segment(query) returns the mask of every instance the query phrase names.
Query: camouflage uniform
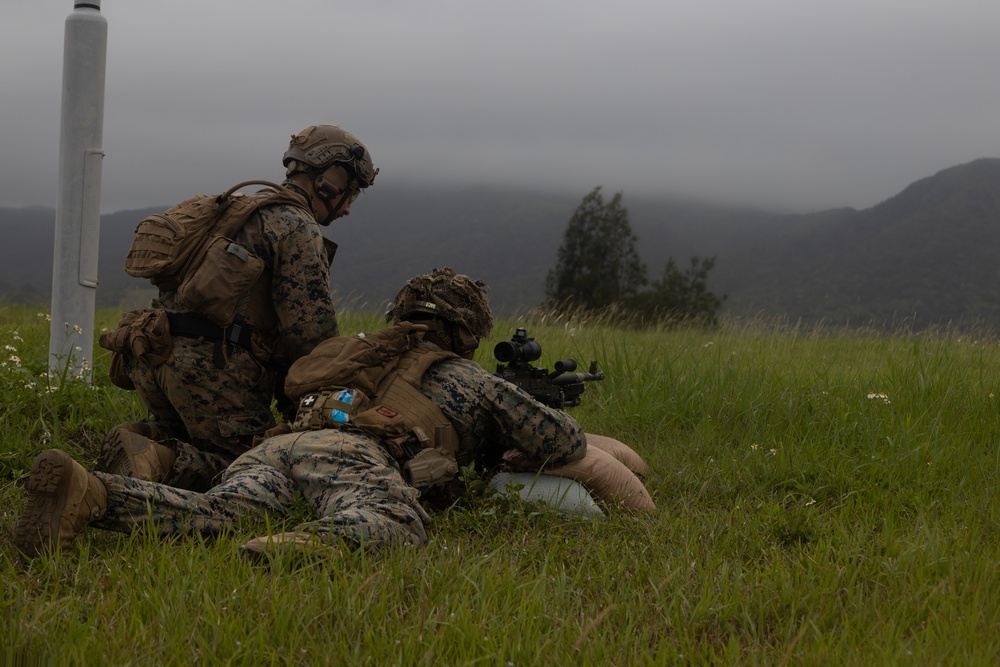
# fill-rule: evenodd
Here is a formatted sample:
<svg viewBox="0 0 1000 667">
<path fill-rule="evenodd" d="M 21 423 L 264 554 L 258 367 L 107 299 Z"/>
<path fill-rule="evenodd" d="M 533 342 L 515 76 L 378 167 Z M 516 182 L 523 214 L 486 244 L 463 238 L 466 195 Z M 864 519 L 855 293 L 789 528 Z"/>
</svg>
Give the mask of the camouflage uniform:
<svg viewBox="0 0 1000 667">
<path fill-rule="evenodd" d="M 399 466 L 379 439 L 358 429 L 330 429 L 273 436 L 238 458 L 224 473 L 220 484 L 203 494 L 104 473 L 94 473 L 107 487 L 107 511 L 92 526 L 126 532 L 142 524 L 165 534 L 215 534 L 241 518 L 259 518 L 286 513 L 297 492 L 301 492 L 318 519 L 297 528 L 333 539 L 340 537 L 358 545 L 425 543 L 427 515 L 418 500 L 420 493 L 403 479 Z M 465 359 L 450 359 L 433 365 L 421 379 L 421 392 L 436 402 L 458 432 L 462 454 L 470 460 L 475 458 L 477 445 L 485 439 L 504 449 L 517 448 L 533 461 L 558 465 L 583 458 L 587 447 L 583 430 L 568 413 L 541 405 L 519 388 Z"/>
<path fill-rule="evenodd" d="M 277 324 L 268 337 L 275 350 L 265 364 L 241 346 L 225 345 L 223 368 L 216 367 L 216 341 L 173 335 L 170 359 L 155 367 L 132 357 L 126 369 L 140 396 L 156 420 L 157 437 L 173 448 L 178 456 L 164 483 L 188 489 L 208 490 L 222 470 L 250 447 L 254 438 L 275 425 L 271 404 L 277 380 L 293 361 L 309 352 L 320 341 L 339 334 L 330 288 L 329 270 L 336 246 L 325 240 L 316 221 L 305 210 L 284 203 L 260 208 L 232 239 L 265 261 L 264 279 L 270 279 L 270 296 Z M 152 307 L 173 311 L 174 293 L 168 293 L 153 301 Z M 283 185 L 302 195 L 306 194 L 288 180 Z"/>
</svg>

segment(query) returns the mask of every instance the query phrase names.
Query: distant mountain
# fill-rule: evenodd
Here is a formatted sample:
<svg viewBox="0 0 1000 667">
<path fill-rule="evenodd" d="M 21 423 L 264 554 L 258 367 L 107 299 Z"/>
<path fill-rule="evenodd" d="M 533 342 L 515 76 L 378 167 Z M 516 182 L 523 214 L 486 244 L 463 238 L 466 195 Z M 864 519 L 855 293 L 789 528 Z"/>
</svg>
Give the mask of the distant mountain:
<svg viewBox="0 0 1000 667">
<path fill-rule="evenodd" d="M 756 210 L 623 195 L 650 279 L 657 277 L 670 256 L 685 266 L 691 256 L 718 258 L 709 283 L 713 292 L 729 294 L 726 309 L 737 315 L 781 315 L 810 322 L 853 323 L 908 321 L 919 327 L 938 322 L 975 320 L 1000 327 L 1000 280 L 993 278 L 996 250 L 1000 245 L 1000 159 L 980 159 L 917 181 L 892 198 L 865 211 L 843 208 L 806 215 L 785 215 Z M 545 275 L 554 263 L 568 220 L 586 191 L 576 195 L 495 188 L 406 188 L 380 183 L 357 202 L 350 217 L 336 222 L 325 232 L 340 245 L 332 273 L 337 299 L 343 304 L 378 308 L 413 274 L 446 265 L 488 281 L 493 305 L 501 312 L 524 311 L 543 299 Z M 10 242 L 0 245 L 0 301 L 47 303 L 50 289 L 54 211 L 42 208 L 0 209 L 0 230 Z M 145 282 L 127 277 L 122 262 L 137 221 L 167 204 L 146 209 L 102 215 L 98 304 L 123 308 L 144 303 L 151 293 Z"/>
<path fill-rule="evenodd" d="M 757 242 L 737 253 L 719 255 L 716 287 L 729 291 L 733 310 L 787 315 L 809 321 L 822 320 L 835 323 L 910 322 L 919 329 L 927 324 L 977 320 L 995 326 L 1000 325 L 1000 284 L 996 269 L 1000 237 L 1000 159 L 982 159 L 948 169 L 916 182 L 883 203 L 863 211 L 845 209 L 812 216 L 788 217 L 777 231 L 770 227 Z"/>
<path fill-rule="evenodd" d="M 30 207 L 18 209 L 0 208 L 0 238 L 5 239 L 0 245 L 0 302 L 11 303 L 43 303 L 50 299 L 52 272 L 54 233 L 54 211 L 48 208 Z"/>
</svg>

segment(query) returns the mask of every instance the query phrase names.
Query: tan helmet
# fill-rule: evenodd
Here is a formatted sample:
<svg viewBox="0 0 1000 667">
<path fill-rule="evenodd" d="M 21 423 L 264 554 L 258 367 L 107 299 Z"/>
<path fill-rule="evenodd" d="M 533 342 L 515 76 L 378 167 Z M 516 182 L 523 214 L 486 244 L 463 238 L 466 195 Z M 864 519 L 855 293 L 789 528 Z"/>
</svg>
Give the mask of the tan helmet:
<svg viewBox="0 0 1000 667">
<path fill-rule="evenodd" d="M 322 170 L 334 164 L 344 166 L 350 170 L 357 182 L 357 187 L 364 188 L 371 186 L 379 170 L 374 167 L 370 152 L 356 137 L 336 125 L 314 125 L 306 128 L 296 135 L 292 135 L 291 141 L 283 157 L 283 164 L 288 170 L 288 174 L 311 169 Z"/>
<path fill-rule="evenodd" d="M 434 269 L 430 274 L 421 274 L 410 279 L 398 293 L 390 311 L 386 313 L 386 321 L 404 321 L 432 316 L 461 325 L 477 339 L 487 338 L 492 330 L 493 320 L 486 292 L 487 285 L 482 280 L 474 280 L 463 274 L 458 274 L 450 267 Z"/>
</svg>

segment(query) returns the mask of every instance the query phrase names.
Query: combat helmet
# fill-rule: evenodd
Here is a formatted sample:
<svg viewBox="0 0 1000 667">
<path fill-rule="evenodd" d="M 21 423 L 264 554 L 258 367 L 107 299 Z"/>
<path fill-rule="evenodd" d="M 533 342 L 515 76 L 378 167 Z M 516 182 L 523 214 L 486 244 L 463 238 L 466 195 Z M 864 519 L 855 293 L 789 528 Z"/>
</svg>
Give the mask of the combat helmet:
<svg viewBox="0 0 1000 667">
<path fill-rule="evenodd" d="M 386 314 L 386 321 L 410 321 L 426 319 L 432 317 L 457 324 L 464 328 L 478 340 L 489 336 L 492 330 L 493 320 L 486 292 L 486 283 L 463 274 L 459 274 L 449 267 L 434 269 L 431 273 L 418 275 L 410 279 L 397 294 L 392 307 Z"/>
<path fill-rule="evenodd" d="M 315 170 L 323 170 L 335 164 L 343 166 L 351 171 L 359 188 L 366 188 L 372 185 L 379 170 L 374 167 L 370 153 L 361 141 L 338 125 L 323 125 L 309 126 L 296 135 L 292 135 L 290 143 L 283 157 L 283 164 L 288 170 L 289 175 L 298 171 Z"/>
</svg>

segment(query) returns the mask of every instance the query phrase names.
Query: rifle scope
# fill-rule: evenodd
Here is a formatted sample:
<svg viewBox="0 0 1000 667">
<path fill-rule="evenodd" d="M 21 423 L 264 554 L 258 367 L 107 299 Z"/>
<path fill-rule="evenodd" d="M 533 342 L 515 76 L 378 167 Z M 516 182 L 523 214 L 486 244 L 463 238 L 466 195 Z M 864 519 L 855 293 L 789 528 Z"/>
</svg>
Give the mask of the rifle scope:
<svg viewBox="0 0 1000 667">
<path fill-rule="evenodd" d="M 510 341 L 504 341 L 497 343 L 494 349 L 494 355 L 497 360 L 503 363 L 526 363 L 539 359 L 542 352 L 541 345 L 532 338 L 528 337 L 526 329 L 518 328 Z"/>
</svg>

